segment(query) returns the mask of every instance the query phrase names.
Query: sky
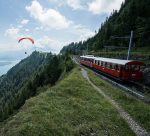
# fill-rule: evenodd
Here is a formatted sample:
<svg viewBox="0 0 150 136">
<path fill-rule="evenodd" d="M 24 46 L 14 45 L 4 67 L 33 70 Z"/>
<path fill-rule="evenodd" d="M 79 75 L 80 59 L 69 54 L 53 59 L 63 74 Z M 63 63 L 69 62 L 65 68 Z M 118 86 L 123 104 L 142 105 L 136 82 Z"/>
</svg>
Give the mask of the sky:
<svg viewBox="0 0 150 136">
<path fill-rule="evenodd" d="M 77 42 L 85 40 L 90 37 L 94 36 L 95 32 L 99 30 L 101 23 L 105 21 L 106 17 L 108 17 L 113 10 L 114 9 L 119 10 L 121 4 L 124 0 L 1 0 L 0 3 L 0 57 L 4 56 L 8 56 L 11 54 L 20 54 L 26 50 L 31 52 L 35 50 L 51 52 L 58 54 L 62 47 L 72 42 Z M 35 42 L 34 46 L 29 40 L 25 40 L 18 44 L 18 39 L 22 37 L 32 37 Z"/>
</svg>

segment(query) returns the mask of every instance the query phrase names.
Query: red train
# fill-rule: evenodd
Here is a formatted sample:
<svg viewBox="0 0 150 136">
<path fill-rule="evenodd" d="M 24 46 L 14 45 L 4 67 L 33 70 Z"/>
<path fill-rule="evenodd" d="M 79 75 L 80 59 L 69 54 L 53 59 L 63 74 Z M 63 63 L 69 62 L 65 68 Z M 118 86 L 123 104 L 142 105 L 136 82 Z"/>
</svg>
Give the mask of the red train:
<svg viewBox="0 0 150 136">
<path fill-rule="evenodd" d="M 91 55 L 86 55 L 88 56 L 80 56 L 80 64 L 84 65 L 97 70 L 113 77 L 118 78 L 122 80 L 141 80 L 143 77 L 143 72 L 141 70 L 142 67 L 146 65 L 143 62 L 131 60 L 127 60 L 113 59 L 109 58 L 95 57 Z"/>
</svg>

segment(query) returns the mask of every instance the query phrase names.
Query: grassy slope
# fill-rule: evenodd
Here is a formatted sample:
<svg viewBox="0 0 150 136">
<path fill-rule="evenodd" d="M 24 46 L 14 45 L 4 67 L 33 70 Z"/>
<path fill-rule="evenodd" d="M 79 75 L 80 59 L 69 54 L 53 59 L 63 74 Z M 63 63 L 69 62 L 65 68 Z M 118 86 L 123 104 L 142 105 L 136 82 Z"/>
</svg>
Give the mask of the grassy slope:
<svg viewBox="0 0 150 136">
<path fill-rule="evenodd" d="M 115 87 L 103 80 L 102 80 L 94 74 L 95 73 L 89 70 L 89 76 L 93 83 L 100 87 L 102 90 L 112 98 L 118 102 L 131 116 L 149 132 L 150 132 L 150 105 L 146 104 L 141 101 L 136 99 L 132 96 L 125 93 L 119 89 Z"/>
<path fill-rule="evenodd" d="M 22 108 L 17 115 L 6 121 L 0 130 L 0 135 L 13 136 L 36 136 L 63 135 L 67 136 L 68 135 L 101 135 L 99 136 L 108 135 L 114 135 L 127 136 L 134 135 L 124 120 L 120 116 L 117 112 L 103 97 L 92 88 L 82 76 L 79 68 L 75 68 L 68 77 L 67 77 L 54 87 L 50 88 L 45 92 L 35 97 L 28 100 Z"/>
</svg>

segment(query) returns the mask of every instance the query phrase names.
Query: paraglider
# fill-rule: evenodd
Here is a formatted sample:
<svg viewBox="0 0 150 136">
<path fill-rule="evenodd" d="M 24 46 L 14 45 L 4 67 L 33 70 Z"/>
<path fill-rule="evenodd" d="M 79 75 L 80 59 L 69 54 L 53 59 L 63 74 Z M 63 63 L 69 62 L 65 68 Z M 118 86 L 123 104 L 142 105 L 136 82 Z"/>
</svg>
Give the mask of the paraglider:
<svg viewBox="0 0 150 136">
<path fill-rule="evenodd" d="M 20 38 L 18 41 L 19 44 L 21 41 L 26 39 L 32 42 L 32 44 L 34 44 L 34 40 L 32 38 L 28 37 L 23 37 L 25 38 Z"/>
<path fill-rule="evenodd" d="M 20 38 L 18 41 L 18 43 L 22 42 L 24 40 L 29 40 L 33 45 L 35 43 L 33 39 L 29 37 L 22 37 L 24 38 Z M 27 54 L 27 52 L 24 53 Z"/>
</svg>

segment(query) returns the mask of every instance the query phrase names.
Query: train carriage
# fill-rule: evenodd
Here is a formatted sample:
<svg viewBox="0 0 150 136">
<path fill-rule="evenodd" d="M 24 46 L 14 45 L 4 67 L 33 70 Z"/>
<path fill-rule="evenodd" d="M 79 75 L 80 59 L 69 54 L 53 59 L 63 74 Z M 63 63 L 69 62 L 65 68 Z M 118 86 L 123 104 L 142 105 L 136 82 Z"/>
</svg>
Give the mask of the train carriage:
<svg viewBox="0 0 150 136">
<path fill-rule="evenodd" d="M 89 67 L 97 70 L 107 74 L 113 77 L 118 78 L 122 80 L 141 80 L 143 77 L 143 71 L 142 73 L 141 69 L 145 64 L 143 62 L 131 60 L 126 60 L 116 59 L 106 58 L 90 56 L 81 56 L 80 59 L 80 63 Z"/>
<path fill-rule="evenodd" d="M 91 68 L 93 67 L 93 65 L 95 57 L 92 55 L 88 55 L 86 56 L 80 56 L 80 64 L 85 65 Z"/>
</svg>

